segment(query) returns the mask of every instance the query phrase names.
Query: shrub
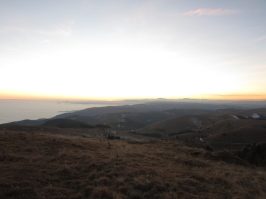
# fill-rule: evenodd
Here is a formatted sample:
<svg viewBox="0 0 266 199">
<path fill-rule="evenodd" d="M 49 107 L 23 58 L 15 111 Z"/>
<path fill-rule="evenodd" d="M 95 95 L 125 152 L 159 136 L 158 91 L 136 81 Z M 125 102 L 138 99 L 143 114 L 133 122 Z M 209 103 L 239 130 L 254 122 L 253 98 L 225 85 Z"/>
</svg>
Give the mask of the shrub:
<svg viewBox="0 0 266 199">
<path fill-rule="evenodd" d="M 109 134 L 107 135 L 107 139 L 121 139 L 121 137 L 119 136 L 117 136 Z"/>
<path fill-rule="evenodd" d="M 209 151 L 213 151 L 213 149 L 208 145 L 204 148 Z"/>
</svg>

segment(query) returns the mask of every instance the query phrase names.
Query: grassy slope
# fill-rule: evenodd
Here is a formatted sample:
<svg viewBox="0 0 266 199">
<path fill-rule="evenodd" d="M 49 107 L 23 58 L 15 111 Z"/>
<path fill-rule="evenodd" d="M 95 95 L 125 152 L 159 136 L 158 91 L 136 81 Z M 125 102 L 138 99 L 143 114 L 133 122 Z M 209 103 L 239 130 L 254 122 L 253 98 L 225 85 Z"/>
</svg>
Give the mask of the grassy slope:
<svg viewBox="0 0 266 199">
<path fill-rule="evenodd" d="M 266 120 L 242 120 L 230 119 L 232 120 L 228 120 L 217 122 L 214 124 L 202 128 L 202 132 L 205 133 L 209 133 L 214 134 L 207 139 L 214 142 L 231 142 L 250 143 L 257 142 L 255 143 L 265 142 L 266 138 Z"/>
<path fill-rule="evenodd" d="M 9 132 L 0 129 L 0 168 L 1 172 L 0 179 L 0 198 L 76 198 L 112 198 L 116 199 L 129 198 L 205 198 L 266 198 L 266 174 L 264 169 L 251 167 L 244 161 L 227 153 L 211 153 L 203 150 L 191 148 L 178 142 L 166 141 L 143 142 L 109 141 L 101 139 L 88 139 L 77 137 L 65 136 L 43 135 L 31 133 L 21 133 L 18 128 Z"/>
<path fill-rule="evenodd" d="M 197 115 L 186 115 L 174 117 L 161 121 L 155 123 L 145 127 L 141 129 L 138 129 L 137 132 L 142 133 L 159 133 L 163 134 L 168 133 L 177 133 L 184 130 L 189 129 L 199 129 L 197 128 L 201 126 L 203 127 L 207 125 L 211 125 L 212 123 L 221 121 L 226 120 L 237 120 L 231 115 L 238 115 L 247 116 L 251 117 L 253 113 L 257 113 L 259 114 L 266 115 L 266 109 L 253 109 L 249 110 L 238 110 L 222 111 L 221 113 L 217 113 Z M 249 120 L 238 120 L 243 123 L 240 124 L 249 123 Z M 222 129 L 217 129 L 220 131 L 224 130 L 224 128 Z"/>
<path fill-rule="evenodd" d="M 249 144 L 258 143 L 262 143 L 266 141 L 266 120 L 248 120 L 226 119 L 228 120 L 219 121 L 212 124 L 201 127 L 196 133 L 188 133 L 179 135 L 178 140 L 180 141 L 184 141 L 186 140 L 195 145 L 200 147 L 208 145 L 212 147 L 215 150 L 219 150 L 227 148 L 228 149 L 240 149 Z M 199 140 L 200 137 L 203 137 L 207 142 L 201 143 Z"/>
<path fill-rule="evenodd" d="M 170 133 L 176 133 L 189 129 L 196 129 L 202 125 L 206 125 L 210 124 L 214 121 L 218 120 L 214 117 L 210 115 L 186 115 L 184 116 L 179 116 L 168 119 L 163 121 L 157 122 L 141 129 L 136 130 L 139 133 L 149 133 L 147 134 L 156 133 L 164 134 L 166 135 Z"/>
</svg>

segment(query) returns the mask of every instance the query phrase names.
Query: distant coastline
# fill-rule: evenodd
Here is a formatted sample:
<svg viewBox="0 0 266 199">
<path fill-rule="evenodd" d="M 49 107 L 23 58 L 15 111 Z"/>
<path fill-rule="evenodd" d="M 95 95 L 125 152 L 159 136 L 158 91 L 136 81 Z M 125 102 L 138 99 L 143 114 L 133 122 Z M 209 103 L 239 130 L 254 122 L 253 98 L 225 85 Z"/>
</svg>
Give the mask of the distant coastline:
<svg viewBox="0 0 266 199">
<path fill-rule="evenodd" d="M 44 118 L 50 118 L 62 113 L 71 112 L 88 108 L 97 107 L 111 106 L 120 105 L 126 102 L 109 102 L 111 103 L 105 102 L 85 102 L 87 101 L 82 102 L 68 101 L 34 100 L 0 100 L 0 124 L 17 121 L 28 119 L 34 120 Z"/>
</svg>

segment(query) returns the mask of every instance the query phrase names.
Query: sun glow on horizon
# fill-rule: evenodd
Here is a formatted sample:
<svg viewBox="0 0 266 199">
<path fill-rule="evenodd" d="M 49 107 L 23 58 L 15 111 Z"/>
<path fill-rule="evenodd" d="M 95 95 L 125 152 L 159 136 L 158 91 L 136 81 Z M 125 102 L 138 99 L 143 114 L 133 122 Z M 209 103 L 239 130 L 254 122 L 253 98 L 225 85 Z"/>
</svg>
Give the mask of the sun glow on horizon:
<svg viewBox="0 0 266 199">
<path fill-rule="evenodd" d="M 103 47 L 97 50 L 87 49 L 82 48 L 74 53 L 72 52 L 62 52 L 59 50 L 62 54 L 54 52 L 50 54 L 44 54 L 38 59 L 33 59 L 24 63 L 20 62 L 25 67 L 21 68 L 17 68 L 17 71 L 12 78 L 5 76 L 0 80 L 6 83 L 6 89 L 13 92 L 28 93 L 28 95 L 65 97 L 63 96 L 71 96 L 79 98 L 131 98 L 150 97 L 155 98 L 159 96 L 183 96 L 198 95 L 204 93 L 225 93 L 237 91 L 241 88 L 241 79 L 236 75 L 220 67 L 213 71 L 210 66 L 209 60 L 204 59 L 200 56 L 195 57 L 191 60 L 190 55 L 183 52 L 172 52 L 161 50 L 148 49 L 142 48 L 129 50 L 125 47 L 116 49 L 111 47 L 107 48 Z M 46 70 L 41 71 L 41 75 L 22 75 L 24 70 L 34 72 L 36 65 Z M 10 67 L 5 68 L 5 72 L 10 73 L 14 69 L 15 65 L 10 65 Z M 64 67 L 54 67 L 54 65 L 59 66 Z"/>
<path fill-rule="evenodd" d="M 132 96 L 127 98 L 123 97 L 110 97 L 106 96 L 106 97 L 84 96 L 75 96 L 67 95 L 69 96 L 53 95 L 47 95 L 30 93 L 12 92 L 6 92 L 6 91 L 1 94 L 0 100 L 59 100 L 82 101 L 113 101 L 136 100 L 155 100 L 161 98 L 169 100 L 191 99 L 195 99 L 199 100 L 203 99 L 210 100 L 253 100 L 257 101 L 266 100 L 266 94 L 262 93 L 255 93 L 247 94 L 249 93 L 243 94 L 244 93 L 236 94 L 238 93 L 210 94 L 187 95 L 171 96 L 145 96 L 141 97 L 137 96 Z"/>
</svg>

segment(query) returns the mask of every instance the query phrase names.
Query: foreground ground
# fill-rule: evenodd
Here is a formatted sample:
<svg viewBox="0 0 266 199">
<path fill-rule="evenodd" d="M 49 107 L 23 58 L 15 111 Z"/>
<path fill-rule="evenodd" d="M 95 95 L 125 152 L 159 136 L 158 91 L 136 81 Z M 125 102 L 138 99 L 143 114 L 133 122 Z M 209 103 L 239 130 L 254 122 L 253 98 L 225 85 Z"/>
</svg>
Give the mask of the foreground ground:
<svg viewBox="0 0 266 199">
<path fill-rule="evenodd" d="M 177 141 L 149 141 L 143 142 L 119 140 L 109 140 L 97 138 L 87 138 L 75 136 L 53 135 L 46 135 L 16 131 L 8 132 L 0 129 L 0 198 L 70 198 L 74 199 L 85 198 L 99 198 L 118 199 L 129 198 L 133 199 L 144 198 L 200 198 L 233 199 L 237 198 L 260 199 L 266 198 L 266 174 L 264 168 L 255 167 L 228 152 L 211 152 L 190 147 Z"/>
</svg>

